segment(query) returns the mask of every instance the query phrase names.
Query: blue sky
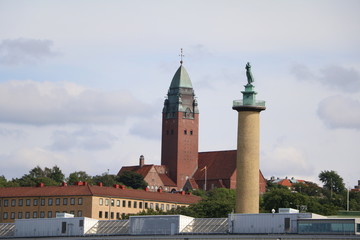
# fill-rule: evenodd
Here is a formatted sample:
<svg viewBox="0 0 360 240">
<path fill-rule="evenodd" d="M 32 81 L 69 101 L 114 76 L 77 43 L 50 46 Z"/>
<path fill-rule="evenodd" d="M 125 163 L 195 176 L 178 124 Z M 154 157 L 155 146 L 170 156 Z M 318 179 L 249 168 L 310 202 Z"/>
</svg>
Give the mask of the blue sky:
<svg viewBox="0 0 360 240">
<path fill-rule="evenodd" d="M 36 165 L 51 167 L 56 164 L 67 174 L 82 170 L 94 175 L 105 172 L 116 173 L 124 165 L 136 165 L 140 155 L 144 155 L 146 163 L 160 164 L 160 141 L 162 105 L 172 78 L 179 65 L 180 48 L 184 49 L 184 65 L 190 76 L 199 103 L 200 117 L 200 152 L 236 149 L 237 114 L 232 109 L 232 101 L 241 98 L 241 92 L 246 81 L 245 64 L 251 62 L 258 99 L 267 101 L 267 110 L 261 113 L 261 169 L 266 177 L 294 177 L 318 182 L 317 175 L 323 170 L 336 170 L 343 178 L 347 186 L 354 186 L 359 178 L 360 134 L 360 1 L 317 1 L 309 3 L 305 1 L 135 1 L 36 1 L 0 0 L 0 142 L 0 159 L 3 164 L 0 173 L 8 178 L 20 177 Z"/>
</svg>

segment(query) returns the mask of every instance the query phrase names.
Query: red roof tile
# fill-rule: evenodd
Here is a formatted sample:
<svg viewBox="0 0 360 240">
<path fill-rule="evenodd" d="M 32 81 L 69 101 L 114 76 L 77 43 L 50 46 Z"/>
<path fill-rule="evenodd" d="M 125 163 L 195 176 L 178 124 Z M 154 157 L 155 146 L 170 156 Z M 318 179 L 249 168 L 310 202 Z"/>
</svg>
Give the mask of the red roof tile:
<svg viewBox="0 0 360 240">
<path fill-rule="evenodd" d="M 199 154 L 198 165 L 198 169 L 194 175 L 195 180 L 200 179 L 204 179 L 205 175 L 205 170 L 201 171 L 206 165 L 207 169 L 207 180 L 216 179 L 230 179 L 236 169 L 236 150 L 230 150 L 228 151 L 201 152 Z"/>
<path fill-rule="evenodd" d="M 110 187 L 104 187 L 87 185 L 85 186 L 64 186 L 66 187 L 58 186 L 32 187 L 6 187 L 0 188 L 0 197 L 4 198 L 5 197 L 11 198 L 12 197 L 35 197 L 42 196 L 40 197 L 73 196 L 95 196 L 114 197 L 134 199 L 159 201 L 177 203 L 190 204 L 198 202 L 200 199 L 200 197 L 192 195 L 183 195 L 174 193 L 156 192 L 149 192 L 142 190 L 129 189 L 125 189 Z"/>
<path fill-rule="evenodd" d="M 165 174 L 159 174 L 159 176 L 164 185 L 165 186 L 169 186 L 176 187 L 177 185 Z"/>
</svg>

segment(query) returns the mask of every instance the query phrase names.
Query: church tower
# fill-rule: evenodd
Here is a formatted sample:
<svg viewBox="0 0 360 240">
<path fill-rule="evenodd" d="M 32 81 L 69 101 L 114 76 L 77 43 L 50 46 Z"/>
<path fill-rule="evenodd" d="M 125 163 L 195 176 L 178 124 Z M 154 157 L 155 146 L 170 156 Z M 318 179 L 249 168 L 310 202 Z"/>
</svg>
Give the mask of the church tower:
<svg viewBox="0 0 360 240">
<path fill-rule="evenodd" d="M 181 64 L 172 79 L 164 105 L 162 115 L 162 136 L 161 165 L 165 165 L 168 171 L 168 175 L 176 184 L 179 189 L 182 189 L 188 178 L 191 178 L 198 167 L 198 136 L 199 116 L 198 105 L 189 75 L 180 60 Z"/>
</svg>

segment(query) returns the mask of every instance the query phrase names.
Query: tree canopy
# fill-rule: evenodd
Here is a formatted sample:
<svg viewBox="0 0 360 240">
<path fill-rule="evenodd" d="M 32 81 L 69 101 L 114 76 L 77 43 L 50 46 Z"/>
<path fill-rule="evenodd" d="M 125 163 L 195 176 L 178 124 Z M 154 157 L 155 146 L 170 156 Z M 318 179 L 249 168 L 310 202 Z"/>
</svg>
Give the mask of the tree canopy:
<svg viewBox="0 0 360 240">
<path fill-rule="evenodd" d="M 125 171 L 122 173 L 116 178 L 118 182 L 120 182 L 129 187 L 134 188 L 132 189 L 146 188 L 148 185 L 146 181 L 144 181 L 144 177 L 142 175 L 132 171 Z"/>
</svg>

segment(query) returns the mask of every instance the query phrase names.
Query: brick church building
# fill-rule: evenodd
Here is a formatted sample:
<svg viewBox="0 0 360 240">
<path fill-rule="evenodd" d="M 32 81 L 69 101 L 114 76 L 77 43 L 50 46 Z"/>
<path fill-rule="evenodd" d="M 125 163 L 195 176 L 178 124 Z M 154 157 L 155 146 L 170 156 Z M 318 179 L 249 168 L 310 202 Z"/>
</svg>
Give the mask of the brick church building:
<svg viewBox="0 0 360 240">
<path fill-rule="evenodd" d="M 235 189 L 236 179 L 236 150 L 205 152 L 198 153 L 199 127 L 199 114 L 198 105 L 190 78 L 181 61 L 181 65 L 176 72 L 171 82 L 163 108 L 162 115 L 162 136 L 161 165 L 145 164 L 144 156 L 140 156 L 139 165 L 122 167 L 118 174 L 120 174 L 125 171 L 133 171 L 142 175 L 147 183 L 150 191 L 156 191 L 160 189 L 167 191 L 172 191 L 196 189 L 203 189 L 208 190 L 221 187 Z M 259 175 L 260 179 L 259 193 L 264 193 L 266 189 L 266 180 L 260 171 Z"/>
</svg>

